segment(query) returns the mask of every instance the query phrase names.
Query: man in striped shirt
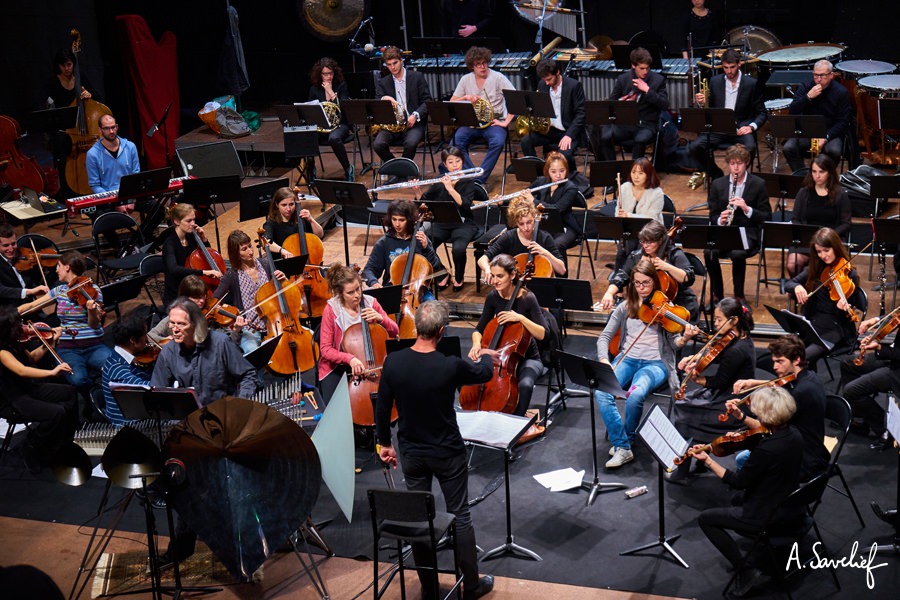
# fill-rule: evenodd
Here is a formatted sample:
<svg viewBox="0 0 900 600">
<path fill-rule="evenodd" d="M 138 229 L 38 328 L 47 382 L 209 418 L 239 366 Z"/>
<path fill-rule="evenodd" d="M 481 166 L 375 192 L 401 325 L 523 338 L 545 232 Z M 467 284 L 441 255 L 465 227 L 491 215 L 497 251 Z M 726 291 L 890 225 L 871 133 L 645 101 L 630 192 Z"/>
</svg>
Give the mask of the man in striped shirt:
<svg viewBox="0 0 900 600">
<path fill-rule="evenodd" d="M 143 350 L 147 344 L 147 329 L 145 320 L 138 314 L 132 312 L 112 326 L 112 335 L 115 346 L 113 351 L 107 359 L 102 372 L 102 387 L 104 399 L 104 413 L 109 422 L 116 426 L 123 426 L 128 423 L 112 394 L 110 383 L 130 385 L 150 385 L 150 372 L 146 371 L 135 365 L 134 360 L 136 354 Z"/>
</svg>

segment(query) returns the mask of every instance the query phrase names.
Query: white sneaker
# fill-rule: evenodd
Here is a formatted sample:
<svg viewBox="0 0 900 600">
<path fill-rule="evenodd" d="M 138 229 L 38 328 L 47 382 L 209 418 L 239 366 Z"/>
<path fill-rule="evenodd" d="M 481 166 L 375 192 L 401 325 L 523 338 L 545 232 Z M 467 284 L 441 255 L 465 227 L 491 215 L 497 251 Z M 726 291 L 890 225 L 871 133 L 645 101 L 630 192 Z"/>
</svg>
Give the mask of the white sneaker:
<svg viewBox="0 0 900 600">
<path fill-rule="evenodd" d="M 604 465 L 609 469 L 621 467 L 623 465 L 634 460 L 633 452 L 629 449 L 617 448 L 612 458 Z"/>
<path fill-rule="evenodd" d="M 616 451 L 618 448 L 617 446 L 614 446 L 610 447 L 608 454 L 610 457 L 614 456 Z"/>
</svg>

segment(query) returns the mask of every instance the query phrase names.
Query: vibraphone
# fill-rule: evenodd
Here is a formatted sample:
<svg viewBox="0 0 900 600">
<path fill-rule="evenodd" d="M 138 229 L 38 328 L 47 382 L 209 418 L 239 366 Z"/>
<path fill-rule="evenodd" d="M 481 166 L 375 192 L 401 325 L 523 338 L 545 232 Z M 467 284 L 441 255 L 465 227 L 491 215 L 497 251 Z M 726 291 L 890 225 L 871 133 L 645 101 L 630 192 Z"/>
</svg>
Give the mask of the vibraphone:
<svg viewBox="0 0 900 600">
<path fill-rule="evenodd" d="M 258 391 L 251 399 L 271 407 L 298 424 L 304 426 L 314 426 L 320 418 L 324 405 L 315 391 L 301 392 L 300 373 L 291 377 L 272 384 Z M 74 441 L 90 456 L 101 456 L 109 443 L 121 428 L 107 423 L 90 423 L 75 432 Z M 142 420 L 130 423 L 129 426 L 139 431 L 156 444 L 158 439 L 156 420 Z M 172 428 L 181 421 L 162 421 L 161 426 L 164 441 Z"/>
<path fill-rule="evenodd" d="M 616 68 L 613 60 L 594 60 L 592 61 L 578 61 L 572 66 L 572 70 L 579 72 L 579 78 L 584 88 L 586 100 L 603 100 L 608 99 L 613 89 L 617 77 L 625 71 Z M 689 80 L 690 60 L 682 58 L 664 58 L 661 73 L 667 77 L 667 89 L 670 108 L 677 110 L 681 108 L 690 106 L 690 84 Z M 693 62 L 696 66 L 697 59 Z"/>
<path fill-rule="evenodd" d="M 464 55 L 457 54 L 438 58 L 431 57 L 407 60 L 405 66 L 423 73 L 429 86 L 430 91 L 433 96 L 437 97 L 439 89 L 443 95 L 448 96 L 452 94 L 462 76 L 470 72 L 466 66 Z M 525 79 L 524 74 L 529 65 L 532 54 L 527 52 L 493 54 L 489 67 L 502 73 L 508 78 L 515 88 L 521 90 L 525 89 Z"/>
</svg>

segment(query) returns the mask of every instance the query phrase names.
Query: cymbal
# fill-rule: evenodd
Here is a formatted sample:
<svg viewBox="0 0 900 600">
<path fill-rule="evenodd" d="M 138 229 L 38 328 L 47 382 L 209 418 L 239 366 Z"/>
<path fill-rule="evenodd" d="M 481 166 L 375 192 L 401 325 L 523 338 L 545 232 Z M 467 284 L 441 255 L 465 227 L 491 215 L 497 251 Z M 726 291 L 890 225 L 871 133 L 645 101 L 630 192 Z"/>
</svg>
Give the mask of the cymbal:
<svg viewBox="0 0 900 600">
<path fill-rule="evenodd" d="M 153 441 L 132 427 L 126 426 L 117 433 L 107 446 L 101 459 L 101 463 L 105 472 L 113 484 L 128 489 L 138 489 L 142 487 L 142 479 L 145 478 L 148 485 L 158 477 L 162 467 L 161 453 Z"/>
<path fill-rule="evenodd" d="M 588 42 L 588 46 L 596 48 L 598 52 L 596 60 L 608 60 L 612 58 L 612 53 L 611 46 L 613 42 L 612 38 L 603 34 L 599 34 L 592 37 Z"/>
<path fill-rule="evenodd" d="M 265 561 L 308 517 L 318 495 L 322 477 L 318 452 L 306 432 L 296 423 L 276 410 L 262 403 L 234 397 L 224 397 L 191 414 L 171 431 L 165 445 L 166 464 L 169 475 L 169 501 L 190 528 L 194 530 L 232 574 L 246 581 Z"/>
<path fill-rule="evenodd" d="M 302 6 L 297 9 L 301 18 L 313 33 L 326 40 L 343 41 L 351 35 L 359 25 L 364 13 L 364 0 L 302 0 Z"/>
<path fill-rule="evenodd" d="M 52 470 L 57 480 L 61 483 L 72 486 L 80 486 L 87 482 L 90 478 L 92 470 L 92 464 L 90 459 L 85 450 L 72 441 L 71 443 L 60 450 L 53 458 L 53 465 Z"/>
</svg>

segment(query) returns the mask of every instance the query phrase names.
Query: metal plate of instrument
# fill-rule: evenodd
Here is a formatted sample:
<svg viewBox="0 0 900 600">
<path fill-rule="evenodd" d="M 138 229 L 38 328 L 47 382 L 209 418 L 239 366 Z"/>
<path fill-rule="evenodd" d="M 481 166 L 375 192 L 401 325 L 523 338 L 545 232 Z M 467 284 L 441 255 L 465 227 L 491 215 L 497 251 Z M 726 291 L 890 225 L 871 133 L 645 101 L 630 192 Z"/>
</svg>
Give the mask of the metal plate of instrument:
<svg viewBox="0 0 900 600">
<path fill-rule="evenodd" d="M 755 54 L 782 46 L 781 42 L 777 36 L 769 30 L 759 27 L 751 25 L 740 26 L 727 32 L 723 41 L 724 45 L 734 45 L 743 44 L 745 52 L 747 52 Z"/>
<path fill-rule="evenodd" d="M 170 432 L 163 451 L 172 480 L 183 482 L 170 485 L 169 499 L 179 514 L 207 545 L 232 574 L 247 581 L 265 561 L 308 517 L 317 498 L 322 478 L 318 454 L 310 438 L 299 425 L 273 408 L 252 400 L 225 397 L 191 414 Z"/>
<path fill-rule="evenodd" d="M 314 34 L 323 39 L 331 41 L 343 41 L 354 32 L 361 22 L 364 12 L 364 0 L 299 0 L 297 11 L 302 20 Z"/>
<path fill-rule="evenodd" d="M 818 60 L 829 60 L 835 63 L 845 50 L 844 46 L 838 44 L 824 43 L 822 44 L 795 44 L 759 53 L 758 57 L 761 64 L 775 67 L 791 69 L 807 68 L 812 69 Z"/>
<path fill-rule="evenodd" d="M 556 14 L 558 10 L 563 8 L 563 0 L 549 0 L 546 4 L 546 13 L 543 9 L 544 3 L 532 0 L 526 1 L 519 2 L 511 2 L 517 14 L 526 20 L 537 24 L 543 12 L 545 24 Z"/>
<path fill-rule="evenodd" d="M 148 485 L 157 479 L 162 468 L 161 453 L 151 439 L 135 429 L 125 426 L 115 434 L 107 446 L 101 458 L 101 464 L 110 481 L 115 485 L 129 489 L 137 489 L 142 487 L 144 479 Z"/>
</svg>

